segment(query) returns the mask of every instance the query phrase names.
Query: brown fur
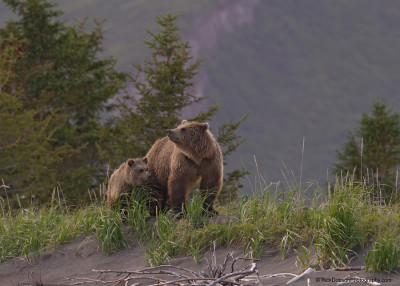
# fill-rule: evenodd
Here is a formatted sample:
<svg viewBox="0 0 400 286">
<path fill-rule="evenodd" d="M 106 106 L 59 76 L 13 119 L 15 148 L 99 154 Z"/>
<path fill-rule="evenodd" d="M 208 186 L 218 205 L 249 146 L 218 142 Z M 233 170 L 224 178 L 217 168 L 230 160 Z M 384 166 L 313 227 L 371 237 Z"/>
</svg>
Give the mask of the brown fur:
<svg viewBox="0 0 400 286">
<path fill-rule="evenodd" d="M 181 124 L 175 129 L 167 130 L 167 136 L 156 141 L 147 154 L 149 169 L 154 180 L 153 183 L 159 186 L 162 197 L 164 197 L 163 208 L 167 197 L 170 205 L 176 212 L 180 212 L 182 207 L 187 199 L 190 190 L 196 182 L 200 181 L 200 189 L 203 196 L 205 197 L 204 210 L 213 213 L 217 213 L 213 208 L 213 202 L 222 188 L 223 168 L 223 162 L 222 153 L 219 145 L 214 137 L 209 130 L 209 123 L 188 122 L 184 119 Z"/>
<path fill-rule="evenodd" d="M 116 201 L 121 194 L 125 192 L 130 192 L 134 186 L 139 185 L 144 185 L 148 184 L 151 176 L 148 170 L 147 161 L 147 157 L 141 158 L 128 159 L 126 162 L 122 163 L 118 169 L 114 171 L 110 178 L 108 185 L 107 194 L 107 200 L 109 209 L 111 210 Z"/>
</svg>

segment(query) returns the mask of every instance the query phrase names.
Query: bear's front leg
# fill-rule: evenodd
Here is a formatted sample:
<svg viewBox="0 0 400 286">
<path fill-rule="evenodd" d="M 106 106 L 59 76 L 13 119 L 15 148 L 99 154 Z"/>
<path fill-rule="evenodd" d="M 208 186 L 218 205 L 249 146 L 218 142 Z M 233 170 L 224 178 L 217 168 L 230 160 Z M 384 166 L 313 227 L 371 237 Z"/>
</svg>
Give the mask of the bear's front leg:
<svg viewBox="0 0 400 286">
<path fill-rule="evenodd" d="M 167 190 L 162 188 L 158 186 L 154 186 L 150 187 L 147 187 L 148 195 L 148 201 L 147 199 L 148 209 L 151 216 L 157 216 L 159 213 L 164 212 L 167 210 Z"/>
<path fill-rule="evenodd" d="M 199 177 L 197 173 L 197 169 L 194 163 L 181 154 L 178 153 L 171 161 L 172 162 L 168 179 L 168 199 L 171 207 L 175 213 L 180 213 L 182 214 L 186 207 L 185 203 L 188 197 L 191 188 Z"/>
<path fill-rule="evenodd" d="M 201 177 L 202 177 L 200 185 L 200 189 L 202 196 L 204 200 L 203 206 L 203 210 L 206 215 L 218 215 L 218 212 L 214 209 L 213 204 L 220 191 L 222 187 L 222 169 L 217 166 L 211 161 L 204 161 L 200 169 L 201 171 Z"/>
<path fill-rule="evenodd" d="M 209 215 L 214 216 L 220 214 L 214 209 L 213 205 L 216 198 L 219 193 L 219 192 L 218 188 L 213 188 L 207 187 L 204 185 L 199 186 L 201 190 L 201 194 L 204 201 L 203 206 L 203 212 L 205 215 Z"/>
<path fill-rule="evenodd" d="M 186 204 L 185 203 L 189 192 L 189 188 L 190 186 L 188 178 L 185 176 L 171 176 L 168 181 L 168 198 L 170 205 L 170 206 L 175 213 L 178 213 L 183 214 L 183 212 L 186 208 Z"/>
</svg>

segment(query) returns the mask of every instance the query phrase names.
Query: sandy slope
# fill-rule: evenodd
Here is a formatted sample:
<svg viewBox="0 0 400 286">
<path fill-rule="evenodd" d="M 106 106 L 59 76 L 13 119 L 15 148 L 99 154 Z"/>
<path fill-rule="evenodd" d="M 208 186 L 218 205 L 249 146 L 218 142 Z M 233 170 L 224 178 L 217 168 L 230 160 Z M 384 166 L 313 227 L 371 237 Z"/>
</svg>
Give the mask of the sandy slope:
<svg viewBox="0 0 400 286">
<path fill-rule="evenodd" d="M 32 275 L 41 277 L 43 285 L 105 285 L 92 283 L 79 284 L 79 277 L 90 278 L 98 278 L 99 273 L 94 273 L 91 269 L 126 270 L 140 270 L 147 267 L 143 251 L 138 244 L 132 243 L 130 247 L 110 255 L 103 254 L 98 249 L 98 244 L 94 239 L 79 237 L 59 247 L 56 251 L 43 253 L 38 260 L 29 262 L 22 258 L 16 258 L 3 262 L 0 266 L 0 285 L 4 286 L 28 283 Z M 304 278 L 290 285 L 307 285 L 307 278 L 310 278 L 310 285 L 319 285 L 324 286 L 339 285 L 335 282 L 329 282 L 329 280 L 343 278 L 350 275 L 362 278 L 391 279 L 391 282 L 381 282 L 381 286 L 400 285 L 400 275 L 390 275 L 383 273 L 366 273 L 362 271 L 341 272 L 335 271 L 320 271 L 309 274 Z M 260 275 L 274 274 L 284 272 L 297 273 L 296 256 L 291 255 L 283 261 L 277 252 L 271 252 L 271 255 L 263 257 L 257 264 Z M 204 256 L 199 264 L 195 264 L 192 257 L 180 256 L 171 260 L 170 264 L 193 270 L 198 273 L 206 267 L 206 258 L 210 259 L 211 251 Z M 239 247 L 235 249 L 219 248 L 216 252 L 218 263 L 222 263 L 229 251 L 234 251 L 234 257 L 241 257 L 241 251 Z M 261 280 L 266 285 L 284 285 L 292 276 L 271 278 Z M 234 265 L 236 271 L 250 264 L 250 262 L 241 260 Z M 104 274 L 99 278 L 115 279 L 115 274 Z M 355 259 L 352 265 L 362 265 L 362 259 Z M 142 285 L 148 285 L 150 281 L 138 281 Z M 346 285 L 368 285 L 364 283 L 351 283 Z"/>
</svg>

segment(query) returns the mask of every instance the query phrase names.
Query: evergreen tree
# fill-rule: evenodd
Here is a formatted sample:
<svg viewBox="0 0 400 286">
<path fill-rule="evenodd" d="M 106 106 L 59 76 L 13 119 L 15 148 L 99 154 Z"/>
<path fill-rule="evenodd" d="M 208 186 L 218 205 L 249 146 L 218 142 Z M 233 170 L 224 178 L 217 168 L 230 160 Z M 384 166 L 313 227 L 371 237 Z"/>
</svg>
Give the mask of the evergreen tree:
<svg viewBox="0 0 400 286">
<path fill-rule="evenodd" d="M 380 183 L 389 186 L 394 186 L 397 169 L 400 162 L 400 126 L 399 115 L 391 110 L 384 103 L 376 102 L 375 101 L 371 115 L 363 114 L 361 119 L 359 128 L 356 129 L 354 133 L 350 133 L 348 140 L 344 145 L 342 150 L 337 150 L 337 157 L 339 161 L 335 166 L 335 170 L 337 174 L 349 172 L 352 173 L 354 170 L 354 175 L 360 180 L 365 180 L 369 174 L 373 180 L 377 178 Z"/>
<path fill-rule="evenodd" d="M 218 131 L 217 141 L 218 141 L 223 151 L 224 163 L 225 167 L 227 165 L 226 158 L 238 148 L 245 140 L 235 133 L 242 122 L 248 117 L 246 116 L 237 122 L 233 123 L 226 123 L 221 126 Z M 239 193 L 239 189 L 243 187 L 243 186 L 240 182 L 241 177 L 242 178 L 249 173 L 245 170 L 236 169 L 225 174 L 223 181 L 223 187 L 220 194 L 218 198 L 219 202 L 222 204 L 234 201 L 238 198 Z"/>
<path fill-rule="evenodd" d="M 57 181 L 57 171 L 55 167 L 59 164 L 65 154 L 70 152 L 69 146 L 64 145 L 52 146 L 52 142 L 51 135 L 55 130 L 56 123 L 60 121 L 60 115 L 54 112 L 42 114 L 40 109 L 36 108 L 27 108 L 24 104 L 27 100 L 25 91 L 17 84 L 18 80 L 18 76 L 15 72 L 15 63 L 18 59 L 23 56 L 22 52 L 24 43 L 12 37 L 1 40 L 0 47 L 0 179 L 3 179 L 6 185 L 12 187 L 9 191 L 12 199 L 12 194 L 19 193 L 34 193 L 40 201 L 52 189 Z M 10 94 L 7 90 L 11 90 Z"/>
<path fill-rule="evenodd" d="M 96 28 L 90 32 L 84 32 L 85 21 L 74 25 L 68 26 L 59 19 L 63 12 L 54 9 L 55 5 L 45 0 L 29 0 L 25 1 L 11 0 L 3 1 L 17 14 L 18 20 L 9 21 L 4 28 L 0 29 L 0 39 L 7 39 L 11 33 L 19 40 L 25 42 L 23 49 L 23 56 L 17 59 L 15 66 L 15 73 L 19 75 L 15 80 L 15 85 L 19 87 L 24 93 L 23 109 L 37 110 L 38 114 L 35 118 L 41 117 L 45 118 L 55 112 L 60 115 L 59 120 L 51 122 L 52 126 L 51 132 L 47 134 L 51 139 L 48 143 L 49 150 L 63 146 L 69 146 L 70 152 L 66 153 L 54 168 L 55 176 L 54 185 L 60 183 L 65 195 L 69 198 L 80 198 L 95 182 L 100 173 L 102 163 L 99 159 L 98 150 L 96 146 L 102 127 L 99 121 L 99 113 L 107 108 L 106 101 L 116 94 L 126 79 L 126 75 L 115 71 L 115 61 L 111 59 L 98 59 L 99 54 L 102 50 L 103 31 L 100 23 L 96 23 Z"/>
<path fill-rule="evenodd" d="M 162 29 L 157 33 L 148 32 L 151 37 L 151 41 L 144 41 L 151 53 L 150 59 L 144 61 L 144 65 L 134 64 L 138 74 L 132 79 L 138 97 L 127 94 L 119 101 L 118 108 L 121 117 L 115 120 L 110 124 L 115 127 L 103 135 L 104 141 L 102 145 L 109 147 L 102 151 L 108 157 L 108 161 L 113 167 L 130 156 L 144 156 L 157 139 L 166 136 L 165 130 L 179 125 L 182 119 L 182 111 L 205 99 L 204 97 L 198 97 L 193 94 L 193 78 L 196 74 L 200 63 L 200 59 L 195 59 L 191 56 L 189 43 L 182 41 L 178 27 L 175 22 L 179 16 L 170 14 L 158 17 L 156 21 Z M 225 124 L 218 130 L 218 139 L 224 153 L 224 157 L 232 153 L 243 141 L 234 133 L 244 119 L 234 123 Z M 226 177 L 227 192 L 231 193 L 221 197 L 236 197 L 240 186 L 239 179 L 244 174 L 242 171 L 236 170 Z M 211 106 L 208 110 L 188 119 L 190 121 L 210 121 L 218 109 L 218 106 Z"/>
</svg>

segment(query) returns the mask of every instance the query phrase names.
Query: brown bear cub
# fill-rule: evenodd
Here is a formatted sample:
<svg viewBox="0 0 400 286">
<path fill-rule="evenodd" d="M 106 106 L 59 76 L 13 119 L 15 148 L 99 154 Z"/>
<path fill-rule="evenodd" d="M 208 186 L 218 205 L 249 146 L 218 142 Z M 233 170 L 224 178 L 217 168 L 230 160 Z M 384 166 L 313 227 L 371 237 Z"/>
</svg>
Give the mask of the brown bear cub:
<svg viewBox="0 0 400 286">
<path fill-rule="evenodd" d="M 147 164 L 147 157 L 143 158 L 139 158 L 129 159 L 125 162 L 121 164 L 119 168 L 115 170 L 111 176 L 108 184 L 107 195 L 108 208 L 111 210 L 116 202 L 120 195 L 126 192 L 131 192 L 134 186 L 141 185 L 148 185 L 151 175 L 149 172 Z"/>
<path fill-rule="evenodd" d="M 161 204 L 164 209 L 167 203 L 175 212 L 180 213 L 185 205 L 189 192 L 196 182 L 200 181 L 200 190 L 204 200 L 203 208 L 206 213 L 214 215 L 218 213 L 213 209 L 213 203 L 222 188 L 223 174 L 223 159 L 221 150 L 219 145 L 209 129 L 208 123 L 189 122 L 185 120 L 176 128 L 167 130 L 167 136 L 156 141 L 147 154 L 149 171 L 152 175 L 152 183 L 159 187 L 160 196 L 163 200 Z"/>
</svg>

